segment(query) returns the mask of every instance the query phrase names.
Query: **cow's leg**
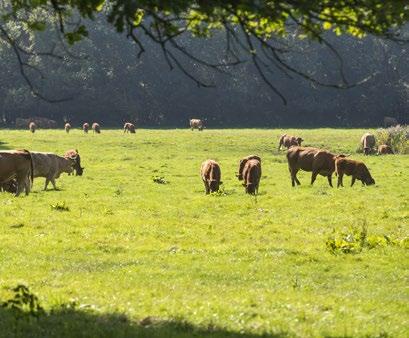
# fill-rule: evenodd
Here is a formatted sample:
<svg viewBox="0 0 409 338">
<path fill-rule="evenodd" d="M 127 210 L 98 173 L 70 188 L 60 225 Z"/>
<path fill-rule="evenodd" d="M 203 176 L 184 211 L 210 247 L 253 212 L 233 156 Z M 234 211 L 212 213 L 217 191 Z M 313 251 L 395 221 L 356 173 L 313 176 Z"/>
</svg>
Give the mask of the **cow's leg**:
<svg viewBox="0 0 409 338">
<path fill-rule="evenodd" d="M 312 172 L 311 181 L 311 185 L 313 185 L 313 183 L 314 183 L 319 172 L 315 171 Z"/>
<path fill-rule="evenodd" d="M 54 176 L 51 180 L 51 182 L 53 186 L 54 190 L 58 190 L 56 186 L 55 180 Z"/>
<path fill-rule="evenodd" d="M 329 185 L 332 187 L 333 187 L 332 180 L 332 175 L 328 175 L 327 177 Z"/>
<path fill-rule="evenodd" d="M 24 183 L 25 185 L 25 192 L 26 196 L 28 196 L 30 192 L 31 188 L 31 182 L 29 177 L 27 176 L 25 179 Z"/>
<path fill-rule="evenodd" d="M 338 174 L 338 180 L 337 187 L 338 187 L 342 186 L 343 188 L 343 174 L 339 173 Z"/>
<path fill-rule="evenodd" d="M 210 194 L 210 188 L 208 182 L 205 180 L 203 180 L 205 187 L 205 192 L 206 196 L 208 194 Z"/>
<path fill-rule="evenodd" d="M 351 187 L 354 185 L 356 178 L 355 176 L 352 176 L 351 185 Z"/>
<path fill-rule="evenodd" d="M 46 178 L 45 182 L 44 191 L 46 191 L 49 183 L 50 182 L 49 178 Z"/>
</svg>

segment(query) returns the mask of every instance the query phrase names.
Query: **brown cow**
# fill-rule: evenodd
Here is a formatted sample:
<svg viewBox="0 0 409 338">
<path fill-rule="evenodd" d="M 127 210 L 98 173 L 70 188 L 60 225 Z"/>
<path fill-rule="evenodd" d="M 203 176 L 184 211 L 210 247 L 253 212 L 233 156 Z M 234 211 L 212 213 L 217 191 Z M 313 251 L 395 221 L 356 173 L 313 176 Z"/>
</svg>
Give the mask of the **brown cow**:
<svg viewBox="0 0 409 338">
<path fill-rule="evenodd" d="M 203 120 L 199 119 L 190 119 L 189 121 L 191 130 L 198 129 L 200 131 L 202 131 L 204 127 Z"/>
<path fill-rule="evenodd" d="M 257 159 L 250 159 L 246 161 L 246 162 L 243 169 L 243 179 L 244 181 L 242 185 L 246 188 L 245 189 L 246 193 L 251 194 L 258 194 L 259 184 L 261 176 L 261 162 Z"/>
<path fill-rule="evenodd" d="M 394 153 L 391 147 L 385 144 L 381 145 L 379 145 L 378 148 L 378 155 L 393 154 L 394 154 Z"/>
<path fill-rule="evenodd" d="M 208 194 L 211 192 L 217 192 L 219 189 L 220 184 L 222 184 L 221 179 L 221 172 L 219 164 L 213 160 L 206 160 L 206 161 L 202 163 L 201 168 L 200 174 L 202 179 L 205 186 L 205 193 Z"/>
<path fill-rule="evenodd" d="M 291 136 L 286 134 L 285 134 L 281 136 L 279 142 L 278 150 L 280 150 L 283 145 L 288 149 L 293 146 L 301 146 L 301 144 L 304 140 L 300 137 Z"/>
<path fill-rule="evenodd" d="M 57 189 L 55 179 L 60 177 L 61 173 L 65 172 L 68 173 L 72 173 L 75 164 L 75 160 L 70 158 L 65 158 L 52 153 L 31 152 L 32 157 L 34 166 L 34 177 L 44 177 L 46 178 L 44 190 L 47 190 L 47 187 L 50 181 L 56 191 Z"/>
<path fill-rule="evenodd" d="M 17 188 L 15 194 L 17 196 L 19 196 L 21 192 L 25 191 L 25 194 L 28 195 L 31 189 L 31 184 L 33 181 L 33 162 L 32 155 L 29 151 L 25 150 L 15 150 L 11 151 L 0 151 L 0 185 L 6 184 L 3 188 L 8 186 L 9 182 L 15 179 L 17 183 Z"/>
<path fill-rule="evenodd" d="M 31 133 L 35 133 L 36 129 L 37 128 L 35 123 L 34 122 L 30 122 L 29 125 L 29 129 Z"/>
<path fill-rule="evenodd" d="M 135 128 L 134 124 L 127 122 L 124 125 L 124 133 L 128 133 L 127 132 L 131 133 L 135 133 Z"/>
<path fill-rule="evenodd" d="M 370 174 L 369 170 L 363 162 L 345 158 L 337 158 L 335 163 L 336 165 L 336 173 L 338 176 L 338 182 L 337 186 L 343 186 L 343 175 L 353 176 L 351 182 L 351 188 L 354 184 L 356 179 L 360 180 L 363 185 L 371 185 L 375 184 L 375 181 Z"/>
<path fill-rule="evenodd" d="M 376 140 L 374 135 L 370 133 L 365 133 L 361 138 L 361 144 L 363 148 L 364 152 L 364 155 L 368 155 L 372 152 L 374 147 L 375 147 L 376 141 Z"/>
<path fill-rule="evenodd" d="M 76 176 L 82 176 L 83 174 L 84 167 L 81 167 L 81 158 L 79 154 L 78 150 L 71 149 L 71 150 L 66 151 L 64 155 L 64 158 L 68 159 L 72 159 L 75 161 L 74 168 L 73 166 Z M 71 175 L 71 173 L 68 174 Z"/>
<path fill-rule="evenodd" d="M 255 159 L 259 161 L 261 164 L 261 159 L 259 156 L 255 155 L 250 155 L 240 160 L 239 165 L 239 171 L 237 175 L 236 176 L 240 181 L 243 180 L 243 170 L 245 165 L 247 161 L 251 159 Z"/>
<path fill-rule="evenodd" d="M 84 123 L 82 127 L 84 133 L 88 133 L 89 129 L 89 123 Z"/>
<path fill-rule="evenodd" d="M 332 187 L 332 174 L 335 170 L 335 159 L 339 157 L 345 157 L 345 155 L 336 155 L 321 149 L 309 147 L 300 147 L 296 146 L 290 148 L 287 152 L 287 157 L 292 185 L 294 187 L 296 182 L 298 186 L 300 183 L 296 175 L 300 169 L 308 172 L 312 172 L 311 181 L 311 185 L 314 183 L 318 174 L 327 177 L 329 185 Z"/>
<path fill-rule="evenodd" d="M 65 128 L 66 133 L 69 133 L 71 128 L 71 124 L 69 123 L 65 123 L 64 130 Z"/>
<path fill-rule="evenodd" d="M 92 125 L 93 134 L 94 133 L 100 134 L 101 130 L 101 129 L 99 124 L 94 122 Z"/>
</svg>

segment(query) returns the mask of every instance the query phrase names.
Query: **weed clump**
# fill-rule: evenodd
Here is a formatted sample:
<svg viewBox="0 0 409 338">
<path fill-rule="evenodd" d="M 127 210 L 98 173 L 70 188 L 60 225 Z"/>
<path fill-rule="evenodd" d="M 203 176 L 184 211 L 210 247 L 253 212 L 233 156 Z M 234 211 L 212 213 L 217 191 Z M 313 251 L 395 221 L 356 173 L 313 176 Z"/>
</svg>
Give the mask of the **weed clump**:
<svg viewBox="0 0 409 338">
<path fill-rule="evenodd" d="M 154 183 L 161 184 L 168 184 L 171 183 L 164 178 L 165 177 L 160 176 L 153 176 L 152 179 Z"/>
<path fill-rule="evenodd" d="M 17 314 L 22 315 L 27 314 L 36 317 L 40 315 L 45 313 L 44 309 L 42 308 L 36 295 L 30 291 L 28 287 L 22 284 L 19 284 L 14 288 L 10 290 L 14 293 L 14 297 L 7 300 L 1 303 L 0 304 L 1 307 L 14 310 Z"/>
<path fill-rule="evenodd" d="M 61 212 L 64 211 L 70 211 L 70 208 L 66 205 L 65 201 L 63 202 L 58 202 L 55 204 L 50 205 L 52 210 L 61 211 Z"/>
<path fill-rule="evenodd" d="M 382 128 L 377 130 L 377 139 L 379 144 L 386 144 L 390 146 L 395 153 L 409 154 L 409 126 L 404 126 L 398 125 L 393 127 L 387 128 Z"/>
</svg>

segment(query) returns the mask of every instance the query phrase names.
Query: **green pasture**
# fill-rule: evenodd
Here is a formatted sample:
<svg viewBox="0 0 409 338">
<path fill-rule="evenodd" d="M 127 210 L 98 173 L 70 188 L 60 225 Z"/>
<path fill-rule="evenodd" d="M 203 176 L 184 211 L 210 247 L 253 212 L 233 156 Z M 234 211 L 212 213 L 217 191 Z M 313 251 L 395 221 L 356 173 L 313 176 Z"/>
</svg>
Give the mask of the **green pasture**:
<svg viewBox="0 0 409 338">
<path fill-rule="evenodd" d="M 251 129 L 190 131 L 186 130 L 137 130 L 137 134 L 123 134 L 121 130 L 103 130 L 100 135 L 84 134 L 78 129 L 67 134 L 62 130 L 38 130 L 34 135 L 26 131 L 0 130 L 0 149 L 25 149 L 63 154 L 67 149 L 78 148 L 85 169 L 83 177 L 63 175 L 56 181 L 60 191 L 43 191 L 44 179 L 36 179 L 31 195 L 16 198 L 7 193 L 0 193 L 0 304 L 0 337 L 252 337 L 409 337 L 409 155 L 365 156 L 355 153 L 364 130 L 327 129 L 287 130 L 286 133 L 303 136 L 306 145 L 321 147 L 365 161 L 376 181 L 376 186 L 362 187 L 359 181 L 351 189 L 349 176 L 344 178 L 344 188 L 330 188 L 325 177 L 318 177 L 313 187 L 309 185 L 310 173 L 299 173 L 300 187 L 292 188 L 284 151 L 277 152 L 278 139 L 284 130 Z M 250 154 L 261 155 L 263 173 L 258 198 L 248 196 L 235 176 L 240 158 Z M 206 158 L 220 162 L 223 184 L 221 193 L 206 196 L 199 174 L 200 165 Z M 36 300 L 32 300 L 32 309 L 11 290 L 18 285 L 24 285 L 36 296 L 43 311 L 35 306 Z M 159 184 L 152 181 L 155 176 L 164 178 L 169 184 Z"/>
</svg>

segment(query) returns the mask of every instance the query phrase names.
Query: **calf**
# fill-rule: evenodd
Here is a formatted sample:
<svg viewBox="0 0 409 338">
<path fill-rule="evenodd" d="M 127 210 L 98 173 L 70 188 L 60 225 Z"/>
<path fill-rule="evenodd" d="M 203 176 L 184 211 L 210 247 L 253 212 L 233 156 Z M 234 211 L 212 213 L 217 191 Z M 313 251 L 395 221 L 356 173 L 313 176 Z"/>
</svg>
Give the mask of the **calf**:
<svg viewBox="0 0 409 338">
<path fill-rule="evenodd" d="M 92 126 L 93 133 L 95 133 L 100 134 L 101 130 L 100 125 L 97 123 L 93 123 Z"/>
<path fill-rule="evenodd" d="M 332 174 L 335 170 L 335 160 L 339 157 L 345 157 L 345 155 L 336 155 L 324 150 L 321 150 L 317 148 L 307 147 L 299 147 L 291 147 L 287 152 L 287 157 L 291 178 L 292 186 L 300 185 L 300 182 L 296 176 L 296 175 L 300 169 L 308 172 L 312 172 L 311 181 L 311 185 L 314 183 L 318 174 L 327 177 L 329 185 L 332 187 Z"/>
<path fill-rule="evenodd" d="M 204 127 L 203 120 L 199 119 L 190 119 L 189 121 L 191 130 L 198 129 L 200 131 L 202 131 Z"/>
<path fill-rule="evenodd" d="M 29 125 L 29 129 L 31 133 L 35 133 L 37 127 L 35 123 L 34 122 L 30 122 Z"/>
<path fill-rule="evenodd" d="M 75 160 L 71 158 L 65 158 L 52 153 L 34 152 L 31 153 L 32 157 L 34 166 L 34 177 L 45 177 L 46 179 L 45 183 L 44 190 L 46 190 L 50 181 L 53 186 L 54 190 L 57 190 L 55 179 L 59 178 L 63 172 L 68 173 L 72 173 L 75 164 Z"/>
<path fill-rule="evenodd" d="M 259 161 L 261 164 L 261 159 L 259 156 L 255 155 L 250 155 L 240 160 L 239 165 L 239 171 L 237 175 L 235 176 L 237 177 L 239 181 L 243 180 L 243 171 L 244 167 L 248 160 L 255 159 Z"/>
<path fill-rule="evenodd" d="M 374 135 L 370 133 L 365 133 L 361 138 L 361 144 L 363 148 L 364 152 L 364 155 L 368 155 L 372 152 L 374 147 L 375 147 L 376 140 Z"/>
<path fill-rule="evenodd" d="M 284 135 L 281 136 L 279 142 L 278 150 L 280 150 L 283 145 L 288 149 L 293 146 L 301 146 L 301 144 L 304 140 L 300 137 L 297 137 L 284 134 Z"/>
<path fill-rule="evenodd" d="M 338 176 L 338 182 L 337 186 L 343 186 L 343 175 L 353 176 L 351 182 L 351 188 L 354 184 L 356 179 L 360 180 L 363 185 L 371 185 L 375 184 L 375 181 L 370 174 L 369 170 L 363 162 L 350 159 L 342 158 L 337 158 L 335 163 L 336 167 L 336 173 Z"/>
<path fill-rule="evenodd" d="M 25 194 L 28 195 L 31 189 L 31 184 L 33 181 L 33 163 L 32 154 L 26 150 L 21 151 L 19 150 L 14 150 L 12 151 L 0 151 L 0 184 L 2 190 L 10 191 L 13 183 L 9 183 L 13 180 L 16 184 L 15 195 L 19 196 L 21 192 L 25 191 Z"/>
<path fill-rule="evenodd" d="M 83 174 L 84 167 L 81 167 L 81 158 L 78 152 L 78 150 L 71 149 L 71 150 L 66 151 L 64 155 L 64 158 L 69 159 L 73 159 L 75 162 L 73 168 L 75 172 L 76 176 L 82 176 Z M 71 173 L 68 174 L 71 175 Z"/>
<path fill-rule="evenodd" d="M 64 127 L 64 128 L 67 134 L 68 132 L 69 134 L 71 127 L 70 123 L 66 123 Z"/>
<path fill-rule="evenodd" d="M 247 160 L 244 166 L 242 176 L 243 174 L 243 181 L 244 179 L 243 185 L 245 188 L 245 192 L 249 194 L 253 194 L 253 195 L 258 193 L 259 184 L 261 176 L 261 162 L 257 159 L 251 159 Z"/>
<path fill-rule="evenodd" d="M 82 127 L 84 133 L 88 133 L 89 129 L 89 123 L 84 123 Z"/>
<path fill-rule="evenodd" d="M 200 174 L 203 182 L 205 186 L 205 193 L 208 194 L 211 192 L 217 192 L 219 189 L 220 184 L 222 184 L 221 179 L 221 172 L 220 167 L 218 163 L 212 160 L 206 160 L 206 161 L 202 163 L 201 168 Z"/>
<path fill-rule="evenodd" d="M 378 155 L 393 154 L 394 154 L 394 153 L 391 147 L 385 144 L 381 145 L 379 145 L 378 150 Z"/>
</svg>

